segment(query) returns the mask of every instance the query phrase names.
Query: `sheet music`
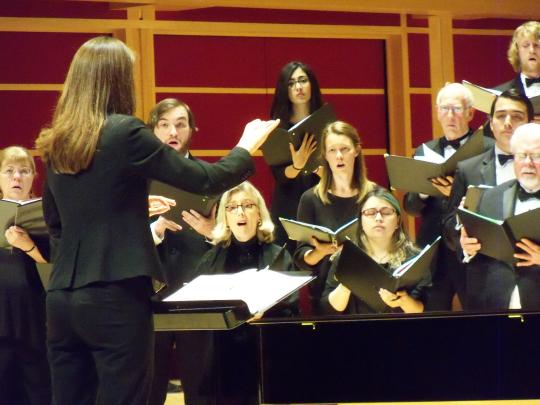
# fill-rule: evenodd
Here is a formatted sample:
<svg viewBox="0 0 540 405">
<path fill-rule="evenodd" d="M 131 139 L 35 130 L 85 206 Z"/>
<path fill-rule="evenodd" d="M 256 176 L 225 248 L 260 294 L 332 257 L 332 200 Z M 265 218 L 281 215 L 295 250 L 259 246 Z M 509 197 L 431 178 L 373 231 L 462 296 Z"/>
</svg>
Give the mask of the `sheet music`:
<svg viewBox="0 0 540 405">
<path fill-rule="evenodd" d="M 423 156 L 414 156 L 414 159 L 438 164 L 443 163 L 447 160 L 442 156 L 428 147 L 424 144 L 422 145 L 423 151 Z"/>
<path fill-rule="evenodd" d="M 168 297 L 163 301 L 201 301 L 224 300 L 241 300 L 245 302 L 252 314 L 266 310 L 311 280 L 313 276 L 295 272 L 278 272 L 267 269 L 260 270 L 254 269 L 250 269 L 232 274 L 201 275 Z"/>
</svg>

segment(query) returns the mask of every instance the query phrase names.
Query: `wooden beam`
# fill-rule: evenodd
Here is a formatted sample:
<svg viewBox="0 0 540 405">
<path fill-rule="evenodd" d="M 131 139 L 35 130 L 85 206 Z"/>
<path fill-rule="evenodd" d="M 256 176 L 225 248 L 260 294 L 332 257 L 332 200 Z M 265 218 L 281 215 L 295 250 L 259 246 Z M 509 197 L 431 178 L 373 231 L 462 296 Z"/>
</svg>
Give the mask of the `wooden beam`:
<svg viewBox="0 0 540 405">
<path fill-rule="evenodd" d="M 435 15 L 442 13 L 447 13 L 458 18 L 491 18 L 496 17 L 526 19 L 536 19 L 540 17 L 540 10 L 537 0 L 521 0 L 517 2 L 513 0 L 468 0 L 387 0 L 383 1 L 363 0 L 299 0 L 295 1 L 285 0 L 113 0 L 68 0 L 74 2 L 80 1 L 103 2 L 119 7 L 124 4 L 126 8 L 137 4 L 141 5 L 145 4 L 155 6 L 156 10 L 170 11 L 214 7 L 273 9 L 324 11 L 357 12 L 366 13 L 379 13 L 412 14 L 424 16 Z"/>
</svg>

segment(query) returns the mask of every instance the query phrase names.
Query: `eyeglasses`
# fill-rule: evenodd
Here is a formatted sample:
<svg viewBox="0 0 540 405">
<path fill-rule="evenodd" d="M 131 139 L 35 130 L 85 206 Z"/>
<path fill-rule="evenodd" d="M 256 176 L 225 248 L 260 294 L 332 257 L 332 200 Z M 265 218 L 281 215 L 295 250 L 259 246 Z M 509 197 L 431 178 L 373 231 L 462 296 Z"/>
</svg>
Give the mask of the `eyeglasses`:
<svg viewBox="0 0 540 405">
<path fill-rule="evenodd" d="M 536 164 L 540 163 L 540 153 L 523 153 L 517 152 L 519 153 L 514 153 L 514 160 L 520 162 L 525 162 L 527 158 L 528 157 L 535 164 Z"/>
<path fill-rule="evenodd" d="M 440 105 L 442 106 L 438 106 L 438 110 L 443 114 L 447 114 L 451 111 L 456 115 L 462 115 L 465 110 L 469 108 L 469 107 L 458 106 L 446 105 Z"/>
<path fill-rule="evenodd" d="M 298 84 L 302 87 L 308 84 L 309 83 L 309 79 L 305 76 L 303 76 L 296 79 L 290 79 L 288 82 L 288 86 L 289 88 L 293 88 L 296 84 Z"/>
<path fill-rule="evenodd" d="M 383 218 L 392 216 L 396 213 L 396 209 L 389 207 L 383 207 L 379 209 L 375 208 L 370 208 L 366 209 L 361 212 L 364 216 L 371 218 L 376 217 L 377 214 L 380 214 Z"/>
<path fill-rule="evenodd" d="M 226 212 L 233 213 L 238 213 L 238 209 L 241 207 L 244 213 L 252 210 L 257 206 L 254 202 L 248 201 L 238 204 L 229 204 L 225 205 L 225 208 Z"/>
<path fill-rule="evenodd" d="M 15 169 L 9 168 L 1 172 L 2 175 L 7 177 L 12 178 L 16 175 L 14 174 L 17 173 L 22 177 L 28 177 L 32 175 L 33 171 L 30 169 L 26 168 L 20 169 Z"/>
</svg>

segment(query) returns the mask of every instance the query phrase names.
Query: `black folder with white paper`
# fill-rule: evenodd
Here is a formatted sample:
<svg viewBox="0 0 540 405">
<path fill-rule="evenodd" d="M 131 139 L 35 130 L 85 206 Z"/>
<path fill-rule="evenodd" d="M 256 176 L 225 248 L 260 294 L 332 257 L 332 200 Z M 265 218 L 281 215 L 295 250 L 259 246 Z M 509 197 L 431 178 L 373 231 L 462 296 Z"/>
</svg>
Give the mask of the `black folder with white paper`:
<svg viewBox="0 0 540 405">
<path fill-rule="evenodd" d="M 283 300 L 314 279 L 310 272 L 280 272 L 267 269 L 251 269 L 229 274 L 201 275 L 175 292 L 154 305 L 156 314 L 154 318 L 156 330 L 170 330 L 231 329 L 245 322 L 258 313 L 263 313 Z"/>
<path fill-rule="evenodd" d="M 462 83 L 465 87 L 469 89 L 473 95 L 473 107 L 478 110 L 488 114 L 491 112 L 491 107 L 493 102 L 502 92 L 496 89 L 486 88 L 467 81 L 463 79 Z M 533 106 L 534 114 L 536 115 L 540 115 L 540 96 L 537 96 L 529 98 Z"/>
<path fill-rule="evenodd" d="M 261 148 L 263 153 L 264 158 L 268 165 L 272 166 L 281 165 L 292 162 L 289 144 L 291 142 L 297 151 L 300 146 L 305 135 L 312 134 L 317 143 L 317 147 L 310 157 L 303 169 L 306 171 L 314 171 L 320 164 L 319 156 L 320 156 L 321 139 L 322 133 L 326 125 L 333 122 L 337 119 L 334 111 L 330 104 L 326 104 L 293 126 L 288 131 L 282 128 L 275 129 L 269 136 Z"/>
<path fill-rule="evenodd" d="M 10 246 L 5 237 L 5 230 L 11 226 L 15 225 L 25 229 L 31 237 L 42 237 L 48 234 L 43 215 L 42 204 L 41 198 L 37 198 L 30 200 L 21 202 L 7 199 L 0 200 L 0 247 L 5 248 L 9 248 Z"/>
<path fill-rule="evenodd" d="M 202 195 L 189 192 L 182 190 L 158 181 L 151 181 L 149 194 L 154 195 L 158 195 L 173 199 L 176 201 L 176 205 L 172 206 L 170 210 L 162 215 L 162 216 L 175 222 L 181 222 L 182 215 L 181 214 L 184 210 L 188 211 L 192 209 L 207 217 L 210 215 L 212 208 L 219 200 L 220 196 L 206 195 Z"/>
<path fill-rule="evenodd" d="M 315 237 L 318 241 L 323 242 L 332 243 L 340 245 L 347 239 L 355 240 L 358 226 L 358 217 L 343 225 L 335 231 L 323 226 L 303 222 L 290 219 L 280 218 L 279 219 L 290 239 L 300 242 L 311 243 L 311 238 Z"/>
<path fill-rule="evenodd" d="M 424 156 L 418 156 L 411 158 L 393 155 L 385 154 L 385 161 L 390 183 L 392 188 L 412 192 L 422 193 L 432 196 L 442 196 L 442 193 L 434 187 L 430 180 L 437 177 L 443 177 L 449 175 L 453 175 L 459 162 L 482 153 L 484 149 L 484 141 L 482 131 L 476 131 L 452 156 L 445 160 L 442 156 L 431 150 L 424 145 Z"/>
<path fill-rule="evenodd" d="M 512 266 L 518 261 L 513 256 L 513 254 L 521 251 L 514 244 L 522 238 L 526 238 L 540 244 L 540 208 L 532 210 L 501 220 L 491 218 L 463 208 L 458 208 L 458 214 L 460 221 L 466 229 L 468 235 L 477 239 L 481 244 L 480 253 L 505 262 Z"/>
<path fill-rule="evenodd" d="M 351 241 L 346 241 L 339 256 L 336 272 L 336 279 L 346 287 L 356 296 L 377 312 L 383 312 L 387 307 L 380 297 L 378 291 L 383 288 L 391 292 L 412 288 L 430 276 L 430 266 L 437 252 L 440 236 L 432 244 L 427 246 L 417 255 L 400 266 L 390 273 Z"/>
</svg>

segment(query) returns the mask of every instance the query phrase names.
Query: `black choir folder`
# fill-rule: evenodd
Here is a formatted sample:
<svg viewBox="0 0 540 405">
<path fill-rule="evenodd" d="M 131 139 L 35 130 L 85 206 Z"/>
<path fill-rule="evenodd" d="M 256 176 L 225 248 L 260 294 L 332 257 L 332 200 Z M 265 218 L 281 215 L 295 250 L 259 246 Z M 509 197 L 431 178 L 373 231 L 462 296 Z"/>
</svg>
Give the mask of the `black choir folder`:
<svg viewBox="0 0 540 405">
<path fill-rule="evenodd" d="M 47 235 L 46 225 L 43 217 L 42 202 L 41 198 L 37 198 L 30 200 L 21 202 L 7 199 L 0 200 L 0 247 L 5 248 L 9 248 L 10 246 L 5 237 L 5 230 L 11 226 L 16 225 L 26 230 L 32 238 Z"/>
<path fill-rule="evenodd" d="M 463 80 L 462 83 L 465 87 L 469 89 L 473 95 L 473 107 L 478 110 L 484 112 L 488 114 L 490 113 L 492 104 L 496 97 L 502 93 L 500 90 L 492 89 L 483 87 L 472 83 L 465 80 Z M 535 115 L 540 114 L 540 96 L 536 96 L 529 99 L 533 105 Z"/>
<path fill-rule="evenodd" d="M 484 147 L 484 143 L 482 131 L 476 131 L 453 155 L 446 160 L 437 153 L 424 146 L 424 157 L 411 158 L 385 154 L 385 161 L 387 170 L 392 188 L 413 192 L 421 193 L 433 196 L 443 196 L 431 183 L 430 179 L 449 175 L 453 175 L 456 169 L 458 162 L 477 155 L 483 152 Z"/>
<path fill-rule="evenodd" d="M 512 266 L 518 261 L 513 256 L 513 254 L 521 251 L 514 244 L 522 238 L 527 238 L 537 243 L 540 243 L 540 208 L 532 210 L 501 220 L 494 219 L 463 208 L 458 208 L 458 215 L 460 220 L 470 237 L 477 238 L 481 245 L 480 253 L 505 262 Z"/>
<path fill-rule="evenodd" d="M 378 289 L 383 288 L 391 292 L 412 288 L 424 279 L 430 277 L 430 266 L 437 252 L 440 236 L 432 244 L 427 246 L 417 255 L 400 266 L 391 273 L 375 261 L 364 251 L 350 241 L 346 241 L 339 256 L 336 271 L 336 279 L 376 312 L 383 312 L 387 306 L 378 294 Z"/>
<path fill-rule="evenodd" d="M 264 158 L 269 166 L 281 165 L 292 162 L 289 146 L 291 142 L 296 150 L 299 148 L 305 135 L 310 134 L 314 134 L 314 139 L 317 143 L 317 147 L 310 157 L 303 169 L 311 172 L 318 168 L 320 161 L 319 159 L 322 133 L 326 125 L 337 120 L 335 113 L 330 104 L 326 104 L 304 119 L 299 122 L 288 130 L 281 128 L 276 128 L 269 136 L 261 148 L 263 153 Z"/>
<path fill-rule="evenodd" d="M 300 242 L 311 243 L 311 236 L 315 237 L 318 241 L 332 243 L 340 245 L 347 239 L 355 240 L 358 224 L 358 217 L 345 224 L 336 230 L 335 231 L 323 226 L 303 222 L 290 219 L 280 218 L 279 219 L 290 239 Z"/>
<path fill-rule="evenodd" d="M 258 313 L 263 313 L 310 282 L 315 277 L 309 272 L 300 271 L 288 272 L 280 272 L 267 269 L 251 269 L 229 274 L 201 275 L 161 301 L 155 304 L 155 314 L 154 318 L 156 330 L 199 330 L 208 329 L 217 330 L 234 328 L 247 321 Z"/>
<path fill-rule="evenodd" d="M 152 181 L 150 187 L 149 194 L 154 195 L 158 195 L 174 199 L 176 202 L 176 206 L 171 207 L 171 210 L 161 215 L 166 218 L 176 222 L 180 221 L 182 217 L 181 213 L 185 210 L 188 211 L 192 209 L 207 217 L 209 216 L 213 206 L 219 201 L 220 196 L 206 195 L 201 195 L 185 191 L 158 181 Z"/>
</svg>

